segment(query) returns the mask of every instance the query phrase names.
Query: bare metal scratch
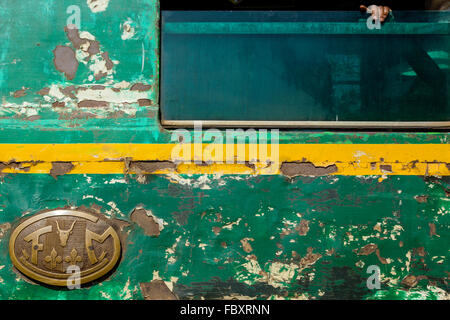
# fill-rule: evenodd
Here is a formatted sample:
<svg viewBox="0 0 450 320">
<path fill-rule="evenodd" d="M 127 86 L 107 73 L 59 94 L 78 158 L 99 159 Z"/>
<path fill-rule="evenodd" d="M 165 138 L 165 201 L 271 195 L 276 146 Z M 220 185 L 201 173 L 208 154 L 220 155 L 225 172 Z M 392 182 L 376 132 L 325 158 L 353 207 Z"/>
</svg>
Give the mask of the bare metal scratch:
<svg viewBox="0 0 450 320">
<path fill-rule="evenodd" d="M 144 44 L 142 41 L 142 60 L 141 73 L 142 73 L 144 69 L 145 59 L 145 53 Z"/>
</svg>

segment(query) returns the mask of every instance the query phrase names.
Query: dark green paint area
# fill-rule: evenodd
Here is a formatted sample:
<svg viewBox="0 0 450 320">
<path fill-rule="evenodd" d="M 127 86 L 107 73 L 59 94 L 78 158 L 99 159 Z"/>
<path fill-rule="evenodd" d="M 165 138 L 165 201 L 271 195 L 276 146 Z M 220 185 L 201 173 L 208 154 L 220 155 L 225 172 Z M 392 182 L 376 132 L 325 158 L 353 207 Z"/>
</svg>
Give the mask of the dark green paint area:
<svg viewBox="0 0 450 320">
<path fill-rule="evenodd" d="M 278 297 L 324 299 L 424 298 L 431 299 L 442 298 L 448 287 L 450 226 L 448 198 L 449 179 L 428 179 L 412 176 L 400 177 L 392 176 L 379 183 L 378 177 L 346 177 L 340 176 L 313 178 L 308 177 L 289 179 L 279 176 L 179 176 L 149 175 L 144 183 L 139 183 L 135 176 L 109 175 L 64 175 L 56 180 L 48 175 L 9 174 L 4 176 L 0 184 L 0 225 L 11 223 L 11 229 L 5 230 L 0 239 L 0 299 L 142 299 L 139 283 L 148 282 L 159 277 L 168 282 L 173 281 L 173 291 L 179 298 L 220 298 L 241 296 L 263 299 Z M 124 220 L 131 224 L 121 232 L 125 239 L 123 258 L 115 273 L 103 282 L 75 291 L 55 290 L 26 282 L 13 271 L 8 255 L 8 239 L 11 231 L 21 219 L 46 209 L 66 207 L 99 208 L 108 217 Z M 136 206 L 142 206 L 165 223 L 158 238 L 146 236 L 142 228 L 130 220 L 130 214 Z M 367 269 L 371 265 L 380 266 L 382 283 L 379 291 L 366 289 Z M 405 288 L 400 282 L 408 275 L 425 276 L 412 288 Z M 368 255 L 357 255 L 368 243 L 377 245 L 382 262 L 375 252 Z M 436 225 L 436 235 L 430 233 L 430 224 Z M 243 241 L 252 247 L 244 252 Z"/>
</svg>

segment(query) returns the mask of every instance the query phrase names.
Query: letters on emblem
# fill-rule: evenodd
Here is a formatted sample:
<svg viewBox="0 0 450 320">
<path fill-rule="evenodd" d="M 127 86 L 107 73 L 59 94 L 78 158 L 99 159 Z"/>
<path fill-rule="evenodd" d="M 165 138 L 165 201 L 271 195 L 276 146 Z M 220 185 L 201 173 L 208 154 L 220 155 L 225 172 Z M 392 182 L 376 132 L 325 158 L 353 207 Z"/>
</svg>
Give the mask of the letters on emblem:
<svg viewBox="0 0 450 320">
<path fill-rule="evenodd" d="M 31 262 L 36 265 L 37 265 L 37 255 L 38 251 L 42 251 L 43 249 L 43 244 L 39 243 L 39 237 L 44 234 L 47 233 L 52 232 L 52 226 L 47 226 L 33 232 L 24 238 L 25 241 L 30 242 L 31 240 Z"/>
<path fill-rule="evenodd" d="M 96 256 L 92 245 L 92 240 L 94 240 L 100 243 L 103 243 L 109 236 L 113 234 L 114 230 L 111 226 L 101 235 L 97 234 L 87 229 L 86 230 L 86 238 L 85 236 L 86 247 L 91 264 L 95 264 L 99 261 Z M 104 251 L 103 251 L 100 256 L 100 260 L 101 262 L 107 253 Z"/>
<path fill-rule="evenodd" d="M 34 280 L 50 285 L 67 286 L 68 280 L 72 274 L 68 271 L 75 268 L 79 268 L 80 285 L 99 278 L 111 271 L 119 259 L 121 252 L 120 240 L 118 234 L 105 218 L 83 212 L 70 210 L 57 210 L 38 214 L 25 220 L 12 231 L 9 248 L 11 260 L 16 268 L 25 275 Z"/>
</svg>

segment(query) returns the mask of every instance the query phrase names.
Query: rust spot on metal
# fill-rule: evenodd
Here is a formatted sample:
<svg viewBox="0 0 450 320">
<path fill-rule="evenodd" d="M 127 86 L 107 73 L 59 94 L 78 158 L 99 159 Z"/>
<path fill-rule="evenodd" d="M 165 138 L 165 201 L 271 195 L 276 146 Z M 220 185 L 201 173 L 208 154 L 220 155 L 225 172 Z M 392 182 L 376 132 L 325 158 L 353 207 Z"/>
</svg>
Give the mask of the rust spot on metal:
<svg viewBox="0 0 450 320">
<path fill-rule="evenodd" d="M 300 264 L 302 267 L 306 267 L 315 264 L 322 256 L 322 255 L 318 253 L 313 253 L 313 249 L 312 247 L 308 247 L 306 256 L 304 257 L 300 260 Z"/>
<path fill-rule="evenodd" d="M 0 174 L 4 169 L 9 167 L 9 164 L 7 163 L 0 163 Z"/>
<path fill-rule="evenodd" d="M 220 227 L 212 227 L 212 231 L 213 231 L 215 235 L 217 235 L 221 232 L 222 228 Z"/>
<path fill-rule="evenodd" d="M 15 98 L 19 98 L 27 95 L 26 91 L 30 88 L 26 88 L 22 87 L 22 89 L 18 90 L 13 93 L 13 97 Z"/>
<path fill-rule="evenodd" d="M 411 288 L 417 285 L 418 282 L 417 277 L 416 277 L 413 275 L 407 275 L 401 282 L 401 284 L 406 287 Z"/>
<path fill-rule="evenodd" d="M 380 251 L 377 247 L 376 251 L 375 251 L 377 256 L 379 260 L 382 264 L 386 264 L 388 263 L 387 259 L 386 259 L 382 257 L 381 258 Z"/>
<path fill-rule="evenodd" d="M 138 102 L 139 106 L 150 106 L 152 105 L 152 101 L 149 99 L 138 99 Z"/>
<path fill-rule="evenodd" d="M 77 92 L 78 89 L 73 85 L 70 86 L 62 88 L 60 86 L 59 91 L 62 93 L 66 96 L 73 99 L 76 99 L 76 97 L 74 93 L 72 92 Z"/>
<path fill-rule="evenodd" d="M 429 233 L 430 237 L 435 236 L 437 236 L 436 229 L 436 225 L 433 223 L 429 223 L 429 230 L 430 228 Z"/>
<path fill-rule="evenodd" d="M 426 203 L 428 200 L 428 196 L 424 195 L 419 195 L 421 196 L 415 196 L 415 199 L 418 201 L 416 202 L 422 203 Z"/>
<path fill-rule="evenodd" d="M 42 95 L 40 96 L 48 95 L 50 91 L 50 89 L 51 88 L 45 87 L 43 88 L 36 93 L 40 95 Z"/>
<path fill-rule="evenodd" d="M 94 75 L 94 77 L 97 81 L 98 80 L 102 78 L 107 76 L 107 73 L 103 72 L 99 72 L 99 73 Z"/>
<path fill-rule="evenodd" d="M 409 275 L 405 277 L 401 282 L 402 285 L 407 288 L 411 288 L 415 287 L 418 283 L 420 281 L 423 279 L 427 279 L 428 277 L 423 275 L 417 276 L 411 275 Z"/>
<path fill-rule="evenodd" d="M 392 167 L 391 165 L 380 165 L 380 170 L 391 173 L 393 172 Z"/>
<path fill-rule="evenodd" d="M 101 90 L 105 89 L 105 86 L 101 85 L 94 85 L 90 87 L 90 89 L 95 90 Z"/>
<path fill-rule="evenodd" d="M 81 45 L 86 44 L 84 43 L 89 43 L 89 46 L 87 50 L 88 56 L 85 60 L 89 60 L 94 54 L 100 53 L 99 46 L 99 42 L 97 41 L 79 37 L 79 30 L 75 28 L 68 28 L 67 25 L 64 29 L 67 37 L 75 48 L 77 49 L 81 49 Z"/>
<path fill-rule="evenodd" d="M 86 42 L 87 39 L 82 39 L 80 38 L 78 29 L 74 28 L 68 28 L 67 25 L 64 29 L 65 32 L 67 37 L 75 48 L 78 49 L 80 48 L 82 44 Z"/>
<path fill-rule="evenodd" d="M 100 213 L 101 213 L 102 206 L 99 205 L 95 203 L 92 203 L 89 208 L 84 209 L 91 212 Z"/>
<path fill-rule="evenodd" d="M 0 172 L 1 174 L 3 170 L 8 168 L 18 170 L 20 170 L 24 172 L 28 172 L 29 171 L 31 166 L 35 165 L 40 162 L 39 161 L 23 162 L 17 162 L 13 160 L 12 160 L 8 162 L 0 162 Z"/>
<path fill-rule="evenodd" d="M 70 162 L 52 162 L 52 167 L 50 171 L 50 175 L 56 179 L 57 179 L 58 176 L 64 175 L 72 171 L 75 166 Z"/>
<path fill-rule="evenodd" d="M 366 255 L 366 256 L 371 254 L 376 251 L 378 247 L 377 246 L 376 244 L 368 244 L 359 250 L 358 255 Z"/>
<path fill-rule="evenodd" d="M 65 102 L 61 102 L 57 101 L 52 103 L 52 107 L 58 108 L 59 107 L 65 107 Z"/>
<path fill-rule="evenodd" d="M 250 241 L 254 241 L 254 239 L 250 238 L 245 238 L 239 241 L 241 242 L 244 252 L 249 253 L 253 251 L 253 249 L 250 243 L 248 242 Z"/>
<path fill-rule="evenodd" d="M 413 253 L 414 255 L 418 255 L 422 257 L 424 257 L 426 254 L 425 248 L 423 247 L 418 247 L 420 248 L 415 248 L 413 249 Z"/>
<path fill-rule="evenodd" d="M 108 118 L 112 119 L 114 118 L 118 118 L 133 117 L 128 115 L 123 111 L 121 110 L 118 110 L 113 112 L 108 115 Z"/>
<path fill-rule="evenodd" d="M 309 162 L 283 162 L 280 169 L 282 174 L 290 178 L 298 176 L 323 176 L 338 172 L 337 166 L 335 164 L 325 167 L 316 166 Z"/>
<path fill-rule="evenodd" d="M 99 42 L 94 40 L 89 40 L 90 44 L 87 52 L 88 52 L 90 56 L 95 55 L 95 54 L 100 53 L 99 44 Z"/>
<path fill-rule="evenodd" d="M 57 70 L 63 73 L 68 80 L 74 79 L 79 64 L 74 50 L 70 47 L 58 45 L 53 51 L 54 57 L 53 62 Z"/>
<path fill-rule="evenodd" d="M 176 164 L 170 161 L 130 161 L 128 166 L 128 170 L 140 174 L 152 173 L 159 170 L 168 169 L 176 170 L 177 166 Z"/>
<path fill-rule="evenodd" d="M 136 83 L 132 85 L 130 89 L 132 91 L 141 91 L 139 92 L 147 91 L 151 90 L 152 86 L 150 85 L 145 84 L 141 83 Z"/>
<path fill-rule="evenodd" d="M 109 53 L 105 51 L 101 55 L 105 61 L 105 65 L 108 70 L 110 70 L 114 67 L 114 63 L 112 61 L 109 57 Z"/>
<path fill-rule="evenodd" d="M 295 228 L 299 235 L 302 236 L 306 236 L 309 231 L 309 221 L 307 220 L 302 220 L 299 225 Z"/>
<path fill-rule="evenodd" d="M 149 236 L 151 236 L 158 237 L 160 234 L 160 230 L 159 225 L 155 220 L 153 216 L 149 215 L 147 215 L 147 211 L 143 208 L 135 208 L 132 213 L 130 217 L 132 221 L 136 223 L 143 229 L 145 234 Z"/>
<path fill-rule="evenodd" d="M 164 281 L 160 280 L 154 280 L 149 283 L 140 283 L 140 286 L 142 294 L 145 300 L 177 300 L 177 298 L 170 290 L 167 286 Z"/>
<path fill-rule="evenodd" d="M 256 168 L 256 165 L 255 164 L 248 161 L 245 161 L 245 166 L 253 170 L 257 169 Z"/>
<path fill-rule="evenodd" d="M 32 121 L 30 122 L 35 121 L 41 119 L 41 116 L 39 115 L 33 115 L 28 117 L 24 120 L 28 121 Z"/>
<path fill-rule="evenodd" d="M 411 169 L 413 169 L 417 168 L 416 164 L 420 162 L 417 160 L 413 160 L 415 161 L 411 161 L 408 165 Z"/>
<path fill-rule="evenodd" d="M 105 101 L 87 100 L 82 100 L 84 101 L 80 101 L 77 105 L 81 108 L 97 108 L 108 107 L 109 105 L 109 103 Z"/>
</svg>

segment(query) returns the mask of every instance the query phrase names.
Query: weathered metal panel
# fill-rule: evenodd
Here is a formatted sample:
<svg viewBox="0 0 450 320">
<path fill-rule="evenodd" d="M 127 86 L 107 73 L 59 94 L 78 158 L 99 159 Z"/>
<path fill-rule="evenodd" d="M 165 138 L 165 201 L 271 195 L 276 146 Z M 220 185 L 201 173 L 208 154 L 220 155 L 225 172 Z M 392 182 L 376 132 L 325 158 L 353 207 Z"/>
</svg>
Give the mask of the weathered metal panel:
<svg viewBox="0 0 450 320">
<path fill-rule="evenodd" d="M 448 247 L 442 244 L 449 242 L 448 195 L 443 181 L 411 176 L 389 178 L 380 183 L 377 177 L 301 177 L 292 181 L 280 176 L 217 176 L 151 175 L 143 185 L 132 177 L 120 175 L 63 175 L 56 180 L 49 175 L 17 175 L 6 175 L 0 187 L 2 242 L 0 258 L 1 298 L 27 299 L 32 298 L 109 298 L 116 299 L 143 298 L 140 285 L 156 279 L 163 279 L 175 295 L 181 298 L 309 298 L 313 299 L 330 298 L 442 298 L 446 296 L 448 271 Z M 11 268 L 7 248 L 8 234 L 21 217 L 49 208 L 65 207 L 97 212 L 122 221 L 123 232 L 126 236 L 123 258 L 116 272 L 107 280 L 88 289 L 69 291 L 57 291 L 29 283 Z M 368 265 L 380 265 L 382 278 L 382 289 L 373 293 L 366 286 Z M 157 219 L 153 220 L 146 215 L 132 216 L 138 206 Z M 143 227 L 146 219 L 158 224 L 158 228 Z"/>
<path fill-rule="evenodd" d="M 447 133 L 369 133 L 285 131 L 279 133 L 280 160 L 271 173 L 263 172 L 260 164 L 173 164 L 170 153 L 176 145 L 171 139 L 173 132 L 161 127 L 158 119 L 159 11 L 157 0 L 98 1 L 38 1 L 2 2 L 0 46 L 0 175 L 0 299 L 107 299 L 186 298 L 317 299 L 350 298 L 358 299 L 401 298 L 448 299 L 449 263 L 449 236 L 450 152 Z M 43 211 L 57 208 L 75 208 L 103 215 L 117 224 L 124 239 L 122 259 L 115 272 L 102 282 L 77 290 L 58 290 L 33 283 L 15 270 L 8 255 L 9 236 L 22 219 Z M 71 5 L 77 5 L 81 12 L 80 29 L 77 36 L 64 30 L 69 16 L 65 10 Z M 366 285 L 369 265 L 380 266 L 382 284 L 380 290 L 369 290 Z"/>
</svg>

